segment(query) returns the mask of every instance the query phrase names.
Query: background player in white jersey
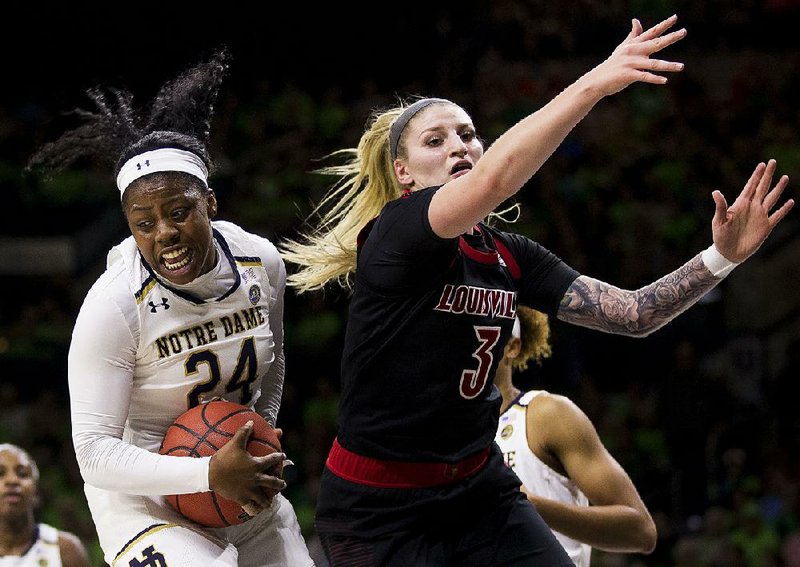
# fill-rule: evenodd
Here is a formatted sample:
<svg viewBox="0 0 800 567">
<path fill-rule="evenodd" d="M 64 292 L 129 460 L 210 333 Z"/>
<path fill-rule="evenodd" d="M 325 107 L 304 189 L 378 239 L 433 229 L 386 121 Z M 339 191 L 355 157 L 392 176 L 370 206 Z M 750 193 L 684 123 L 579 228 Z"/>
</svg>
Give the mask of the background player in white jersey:
<svg viewBox="0 0 800 567">
<path fill-rule="evenodd" d="M 522 489 L 554 533 L 577 567 L 589 567 L 592 547 L 612 552 L 628 552 L 651 553 L 655 547 L 657 534 L 653 520 L 629 476 L 603 445 L 592 423 L 582 410 L 566 397 L 539 390 L 523 392 L 513 385 L 513 370 L 525 370 L 530 360 L 540 361 L 550 355 L 548 318 L 544 313 L 519 305 L 512 335 L 505 347 L 495 377 L 495 383 L 502 395 L 501 415 L 495 439 L 503 454 L 506 464 L 511 467 L 523 483 Z"/>
<path fill-rule="evenodd" d="M 281 452 L 256 459 L 244 449 L 251 426 L 245 426 L 212 458 L 161 456 L 157 451 L 166 429 L 179 414 L 217 396 L 255 408 L 274 426 L 280 404 L 284 375 L 283 326 L 284 265 L 271 242 L 227 222 L 213 221 L 218 203 L 207 182 L 212 163 L 205 148 L 214 102 L 229 63 L 224 49 L 163 86 L 145 113 L 133 108 L 130 92 L 112 90 L 113 101 L 99 90 L 89 91 L 97 110 L 80 112 L 84 124 L 46 145 L 31 159 L 31 165 L 58 170 L 83 157 L 103 157 L 116 163 L 114 173 L 131 236 L 110 251 L 106 269 L 87 294 L 75 324 L 68 364 L 73 440 L 89 504 L 107 563 L 114 565 L 225 566 L 312 565 L 292 507 L 281 494 L 272 499 L 262 489 L 282 490 L 286 482 L 264 472 L 286 457 Z M 174 513 L 164 502 L 163 495 L 210 490 L 243 506 L 256 517 L 240 525 L 219 529 L 203 529 Z"/>
<path fill-rule="evenodd" d="M 0 445 L 0 567 L 88 567 L 90 563 L 86 548 L 77 536 L 72 533 L 60 530 L 47 524 L 36 522 L 35 512 L 39 499 L 38 489 L 39 471 L 35 462 L 27 452 L 15 445 L 5 443 Z"/>
</svg>

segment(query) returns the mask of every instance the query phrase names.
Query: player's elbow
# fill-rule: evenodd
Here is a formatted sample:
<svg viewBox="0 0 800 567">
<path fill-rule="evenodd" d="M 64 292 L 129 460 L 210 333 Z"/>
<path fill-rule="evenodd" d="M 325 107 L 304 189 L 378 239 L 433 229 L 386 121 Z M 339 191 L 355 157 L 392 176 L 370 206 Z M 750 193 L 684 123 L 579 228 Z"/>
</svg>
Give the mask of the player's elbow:
<svg viewBox="0 0 800 567">
<path fill-rule="evenodd" d="M 657 529 L 655 524 L 649 514 L 646 514 L 639 523 L 637 531 L 637 544 L 638 548 L 636 552 L 644 554 L 651 554 L 655 549 L 657 541 Z"/>
<path fill-rule="evenodd" d="M 519 158 L 512 156 L 504 156 L 499 160 L 496 155 L 494 160 L 482 160 L 474 169 L 471 175 L 469 190 L 484 201 L 491 204 L 492 209 L 518 192 L 525 181 L 515 173 L 519 167 L 518 162 Z"/>
<path fill-rule="evenodd" d="M 75 455 L 81 476 L 86 484 L 100 489 L 111 489 L 110 485 L 115 478 L 113 475 L 109 476 L 104 465 L 113 459 L 115 442 L 120 442 L 116 439 L 112 439 L 92 432 L 85 432 L 77 433 L 73 432 L 73 443 L 75 451 Z"/>
<path fill-rule="evenodd" d="M 664 326 L 664 322 L 660 324 L 642 324 L 631 326 L 627 331 L 627 335 L 632 338 L 646 338 L 662 328 Z"/>
<path fill-rule="evenodd" d="M 93 461 L 92 456 L 92 445 L 88 443 L 83 442 L 78 438 L 74 438 L 75 455 L 81 477 L 86 484 L 96 486 L 97 480 L 96 468 L 92 466 Z"/>
</svg>

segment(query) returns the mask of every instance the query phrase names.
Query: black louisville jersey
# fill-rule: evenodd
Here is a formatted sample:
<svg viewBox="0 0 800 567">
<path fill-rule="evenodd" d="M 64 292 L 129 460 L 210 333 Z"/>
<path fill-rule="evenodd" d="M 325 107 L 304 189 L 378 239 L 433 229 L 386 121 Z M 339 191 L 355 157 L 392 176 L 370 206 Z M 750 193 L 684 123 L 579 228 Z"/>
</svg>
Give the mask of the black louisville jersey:
<svg viewBox="0 0 800 567">
<path fill-rule="evenodd" d="M 428 188 L 389 203 L 361 236 L 353 297 L 351 301 L 342 364 L 342 395 L 338 438 L 343 446 L 359 454 L 388 460 L 456 462 L 490 445 L 495 434 L 501 398 L 492 379 L 512 329 L 518 302 L 553 315 L 562 296 L 578 274 L 545 248 L 522 236 L 501 232 L 481 224 L 473 233 L 456 239 L 442 239 L 433 233 L 428 220 L 428 205 L 437 188 Z"/>
</svg>

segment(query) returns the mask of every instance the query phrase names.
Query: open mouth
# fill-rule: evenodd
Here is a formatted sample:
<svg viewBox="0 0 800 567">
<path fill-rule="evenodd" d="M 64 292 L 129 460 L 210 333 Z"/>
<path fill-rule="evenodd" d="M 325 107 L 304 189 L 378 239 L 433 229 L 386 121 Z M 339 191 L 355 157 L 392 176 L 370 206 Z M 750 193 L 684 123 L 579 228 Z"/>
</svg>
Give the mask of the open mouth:
<svg viewBox="0 0 800 567">
<path fill-rule="evenodd" d="M 451 170 L 450 174 L 453 175 L 464 172 L 470 171 L 473 167 L 471 163 L 466 161 L 461 161 L 456 163 Z"/>
<path fill-rule="evenodd" d="M 169 271 L 177 271 L 189 264 L 192 258 L 192 251 L 186 247 L 180 247 L 180 248 L 167 252 L 163 253 L 161 257 L 161 264 Z"/>
</svg>

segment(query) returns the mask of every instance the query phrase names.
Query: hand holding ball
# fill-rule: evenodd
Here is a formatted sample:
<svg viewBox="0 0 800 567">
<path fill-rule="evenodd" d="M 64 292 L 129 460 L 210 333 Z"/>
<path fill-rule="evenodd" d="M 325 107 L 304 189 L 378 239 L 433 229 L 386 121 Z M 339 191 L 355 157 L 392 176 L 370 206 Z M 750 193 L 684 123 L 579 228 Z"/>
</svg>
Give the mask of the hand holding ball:
<svg viewBox="0 0 800 567">
<path fill-rule="evenodd" d="M 281 451 L 280 441 L 274 428 L 260 415 L 248 407 L 224 400 L 214 400 L 192 408 L 177 418 L 167 431 L 159 451 L 163 455 L 199 457 L 216 455 L 221 448 L 233 440 L 233 444 L 221 453 L 218 458 L 225 458 L 228 475 L 241 476 L 241 481 L 237 478 L 230 479 L 230 484 L 244 491 L 248 476 L 265 474 L 271 477 L 281 477 L 283 461 L 279 461 L 268 470 L 254 471 L 252 459 L 246 455 L 242 449 L 254 457 L 262 457 Z M 222 497 L 213 490 L 208 492 L 165 496 L 167 502 L 181 514 L 199 524 L 209 527 L 224 527 L 242 523 L 251 517 L 237 502 Z M 262 490 L 261 501 L 265 495 L 269 500 L 280 490 L 263 485 L 255 488 Z M 247 422 L 252 422 L 251 432 L 238 432 Z M 240 448 L 237 455 L 237 442 Z"/>
</svg>

